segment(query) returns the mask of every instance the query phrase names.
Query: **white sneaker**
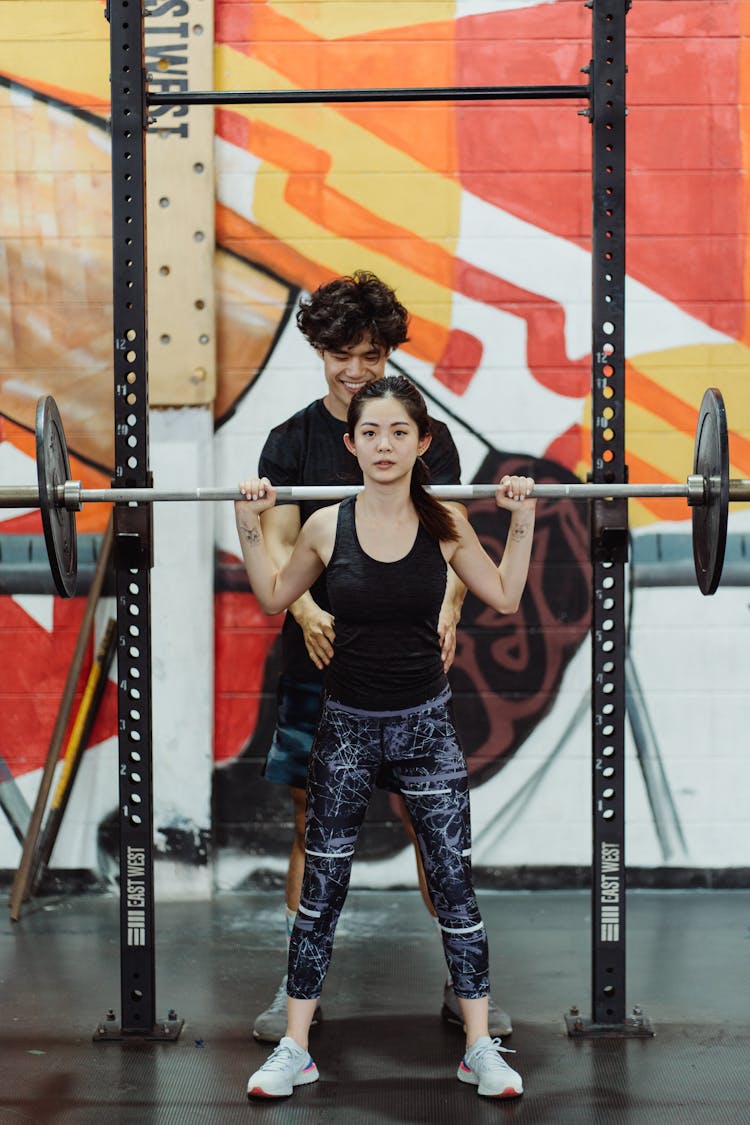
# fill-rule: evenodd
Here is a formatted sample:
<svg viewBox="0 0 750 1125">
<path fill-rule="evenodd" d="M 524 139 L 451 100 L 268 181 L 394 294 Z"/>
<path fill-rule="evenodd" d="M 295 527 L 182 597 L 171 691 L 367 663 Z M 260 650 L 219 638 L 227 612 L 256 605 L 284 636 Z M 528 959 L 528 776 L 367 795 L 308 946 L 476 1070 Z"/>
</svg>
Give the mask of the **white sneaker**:
<svg viewBox="0 0 750 1125">
<path fill-rule="evenodd" d="M 247 1097 L 281 1097 L 291 1095 L 295 1086 L 312 1083 L 318 1080 L 319 1074 L 316 1064 L 306 1050 L 302 1048 L 291 1038 L 284 1036 L 261 1068 L 250 1076 L 247 1086 Z"/>
<path fill-rule="evenodd" d="M 501 1046 L 501 1039 L 485 1036 L 478 1039 L 467 1052 L 459 1065 L 457 1076 L 460 1081 L 477 1086 L 479 1095 L 502 1098 L 520 1096 L 523 1092 L 523 1084 L 521 1076 L 506 1063 L 501 1053 L 515 1053 Z"/>
</svg>

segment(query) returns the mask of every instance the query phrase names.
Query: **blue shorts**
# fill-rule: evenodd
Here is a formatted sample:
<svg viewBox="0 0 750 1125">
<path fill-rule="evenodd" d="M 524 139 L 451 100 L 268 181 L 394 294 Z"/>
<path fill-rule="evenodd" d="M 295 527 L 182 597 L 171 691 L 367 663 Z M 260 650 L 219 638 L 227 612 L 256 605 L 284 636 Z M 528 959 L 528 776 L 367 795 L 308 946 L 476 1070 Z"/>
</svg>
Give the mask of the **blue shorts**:
<svg viewBox="0 0 750 1125">
<path fill-rule="evenodd" d="M 323 687 L 322 683 L 298 681 L 283 675 L 279 681 L 277 696 L 277 719 L 271 745 L 266 758 L 262 773 L 267 781 L 302 789 L 306 788 L 308 764 L 320 709 Z"/>
<path fill-rule="evenodd" d="M 323 683 L 299 681 L 287 676 L 280 676 L 277 697 L 277 720 L 271 744 L 261 774 L 267 781 L 301 789 L 306 789 L 309 758 L 318 723 L 323 693 Z M 381 770 L 377 779 L 377 787 L 393 792 L 400 792 L 398 780 L 391 766 L 387 763 Z"/>
</svg>

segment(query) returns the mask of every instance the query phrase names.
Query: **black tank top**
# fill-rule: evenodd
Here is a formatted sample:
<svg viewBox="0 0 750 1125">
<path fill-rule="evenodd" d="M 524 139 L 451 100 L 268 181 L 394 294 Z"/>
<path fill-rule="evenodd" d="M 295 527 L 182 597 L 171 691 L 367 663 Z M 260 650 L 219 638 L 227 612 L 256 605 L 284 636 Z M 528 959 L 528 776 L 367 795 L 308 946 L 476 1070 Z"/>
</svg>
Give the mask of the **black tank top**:
<svg viewBox="0 0 750 1125">
<path fill-rule="evenodd" d="M 439 543 L 420 524 L 413 547 L 403 559 L 388 563 L 375 560 L 363 551 L 356 536 L 354 496 L 340 503 L 333 553 L 325 572 L 335 631 L 334 656 L 326 675 L 326 689 L 332 697 L 347 705 L 373 711 L 396 710 L 418 705 L 440 693 L 448 684 L 443 670 L 437 629 L 440 607 L 445 593 L 447 568 Z"/>
</svg>

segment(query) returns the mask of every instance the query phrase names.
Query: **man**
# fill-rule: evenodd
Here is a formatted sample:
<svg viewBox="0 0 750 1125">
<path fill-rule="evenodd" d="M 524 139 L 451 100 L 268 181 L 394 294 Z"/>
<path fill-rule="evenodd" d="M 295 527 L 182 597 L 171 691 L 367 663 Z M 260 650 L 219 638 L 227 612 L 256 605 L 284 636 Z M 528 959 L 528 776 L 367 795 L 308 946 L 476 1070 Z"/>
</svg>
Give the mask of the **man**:
<svg viewBox="0 0 750 1125">
<path fill-rule="evenodd" d="M 275 486 L 358 484 L 363 481 L 356 459 L 347 451 L 343 439 L 349 402 L 359 388 L 382 377 L 390 353 L 407 339 L 408 313 L 391 288 L 369 272 L 359 271 L 324 285 L 299 306 L 297 325 L 322 361 L 327 393 L 271 431 L 261 452 L 258 475 L 268 477 Z M 282 651 L 276 728 L 264 768 L 266 781 L 288 785 L 294 808 L 295 831 L 286 878 L 286 925 L 288 942 L 297 912 L 304 865 L 305 797 L 307 766 L 319 706 L 325 669 L 333 654 L 336 624 L 329 610 L 324 575 L 312 588 L 289 608 L 282 629 Z M 331 501 L 280 502 L 262 515 L 263 537 L 275 562 L 280 565 L 290 556 L 301 527 L 313 512 Z M 456 447 L 445 424 L 432 419 L 432 441 L 424 459 L 434 484 L 457 483 L 460 479 L 460 463 Z M 443 662 L 448 670 L 455 652 L 456 631 L 465 589 L 451 570 L 439 622 Z M 286 976 L 270 1006 L 256 1018 L 252 1034 L 261 1041 L 278 1042 L 286 1028 Z M 416 851 L 420 888 L 429 912 L 434 916 L 411 823 L 401 798 L 398 809 Z M 463 1027 L 463 1019 L 450 981 L 444 987 L 442 1015 L 448 1021 Z M 509 1016 L 490 1002 L 490 1035 L 507 1037 L 512 1030 Z M 379 783 L 388 790 L 398 788 L 384 775 Z"/>
</svg>

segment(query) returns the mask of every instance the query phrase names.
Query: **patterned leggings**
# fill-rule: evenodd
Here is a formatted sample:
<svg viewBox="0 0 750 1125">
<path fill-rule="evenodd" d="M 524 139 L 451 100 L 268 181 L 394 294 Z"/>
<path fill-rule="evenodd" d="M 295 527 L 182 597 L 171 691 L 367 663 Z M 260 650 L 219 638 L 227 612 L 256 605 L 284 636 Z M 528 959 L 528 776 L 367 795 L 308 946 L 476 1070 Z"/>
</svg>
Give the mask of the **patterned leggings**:
<svg viewBox="0 0 750 1125">
<path fill-rule="evenodd" d="M 290 945 L 287 992 L 292 998 L 319 998 L 331 958 L 336 925 L 347 894 L 355 846 L 380 766 L 390 762 L 399 782 L 419 844 L 430 896 L 438 917 L 447 964 L 457 997 L 478 998 L 489 994 L 488 951 L 486 934 L 472 886 L 468 778 L 464 757 L 458 743 L 450 709 L 450 693 L 446 692 L 418 707 L 396 712 L 365 712 L 325 699 L 309 765 L 307 789 L 305 868 L 301 897 Z"/>
</svg>

